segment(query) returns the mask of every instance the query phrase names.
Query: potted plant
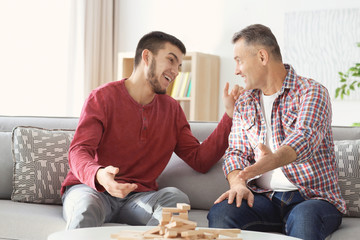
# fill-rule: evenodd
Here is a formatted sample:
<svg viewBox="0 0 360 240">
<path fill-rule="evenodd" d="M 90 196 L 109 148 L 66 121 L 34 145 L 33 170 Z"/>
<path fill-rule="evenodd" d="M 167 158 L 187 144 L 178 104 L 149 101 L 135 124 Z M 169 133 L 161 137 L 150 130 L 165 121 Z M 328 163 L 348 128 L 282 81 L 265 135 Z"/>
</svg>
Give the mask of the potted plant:
<svg viewBox="0 0 360 240">
<path fill-rule="evenodd" d="M 345 95 L 349 96 L 351 92 L 355 91 L 360 88 L 360 63 L 355 63 L 355 65 L 350 67 L 346 72 L 339 72 L 340 81 L 342 84 L 340 87 L 336 88 L 335 93 L 335 98 L 341 97 L 339 98 L 343 99 Z M 360 123 L 354 123 L 353 126 L 360 126 Z M 360 47 L 360 43 L 357 43 L 357 46 Z"/>
</svg>

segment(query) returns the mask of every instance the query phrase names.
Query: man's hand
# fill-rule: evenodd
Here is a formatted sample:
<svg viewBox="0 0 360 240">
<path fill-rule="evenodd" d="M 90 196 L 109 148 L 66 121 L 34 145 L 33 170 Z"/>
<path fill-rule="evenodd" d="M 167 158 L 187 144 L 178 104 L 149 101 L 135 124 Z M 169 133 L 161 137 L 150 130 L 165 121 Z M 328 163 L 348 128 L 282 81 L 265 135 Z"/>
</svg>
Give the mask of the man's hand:
<svg viewBox="0 0 360 240">
<path fill-rule="evenodd" d="M 228 199 L 228 204 L 232 204 L 236 197 L 236 206 L 240 208 L 243 199 L 247 199 L 247 204 L 251 207 L 253 206 L 254 202 L 254 196 L 252 192 L 248 189 L 244 180 L 239 177 L 239 170 L 235 170 L 228 174 L 228 180 L 230 185 L 230 189 L 226 192 L 221 195 L 214 203 L 215 204 L 219 203 L 226 199 Z"/>
<path fill-rule="evenodd" d="M 102 185 L 109 194 L 115 197 L 122 198 L 126 197 L 129 193 L 133 191 L 137 188 L 137 184 L 123 183 L 119 183 L 115 181 L 115 177 L 116 175 L 119 171 L 119 169 L 112 166 L 108 166 L 108 167 L 99 169 L 96 174 L 96 179 L 99 184 Z"/>
<path fill-rule="evenodd" d="M 229 94 L 228 90 L 229 92 L 229 83 L 227 82 L 224 89 L 223 98 L 225 109 L 226 112 L 229 117 L 232 118 L 235 105 L 235 102 L 244 91 L 245 91 L 244 88 L 240 87 L 239 85 L 235 85 Z"/>
<path fill-rule="evenodd" d="M 286 165 L 296 160 L 297 155 L 295 151 L 289 146 L 285 145 L 281 147 L 274 153 L 270 150 L 270 148 L 263 144 L 259 143 L 257 147 L 258 147 L 261 152 L 258 159 L 257 158 L 256 163 L 243 169 L 239 174 L 239 177 L 242 179 L 247 180 L 259 175 L 275 169 L 282 166 Z"/>
</svg>

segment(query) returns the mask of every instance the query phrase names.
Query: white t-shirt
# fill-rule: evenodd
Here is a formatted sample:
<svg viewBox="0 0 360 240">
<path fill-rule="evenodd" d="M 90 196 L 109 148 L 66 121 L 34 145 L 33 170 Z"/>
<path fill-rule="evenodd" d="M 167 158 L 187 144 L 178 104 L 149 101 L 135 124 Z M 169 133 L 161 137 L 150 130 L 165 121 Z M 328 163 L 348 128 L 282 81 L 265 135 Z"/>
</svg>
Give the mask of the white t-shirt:
<svg viewBox="0 0 360 240">
<path fill-rule="evenodd" d="M 256 180 L 257 185 L 262 188 L 270 189 L 274 191 L 284 192 L 289 191 L 297 190 L 297 187 L 288 180 L 282 171 L 281 167 L 268 172 L 263 174 Z M 272 138 L 272 134 L 271 121 L 273 104 L 275 100 L 278 96 L 279 92 L 272 95 L 267 96 L 262 93 L 261 96 L 261 109 L 263 114 L 265 118 L 267 134 L 266 135 L 266 145 L 270 148 L 272 152 L 275 152 L 274 146 Z"/>
</svg>

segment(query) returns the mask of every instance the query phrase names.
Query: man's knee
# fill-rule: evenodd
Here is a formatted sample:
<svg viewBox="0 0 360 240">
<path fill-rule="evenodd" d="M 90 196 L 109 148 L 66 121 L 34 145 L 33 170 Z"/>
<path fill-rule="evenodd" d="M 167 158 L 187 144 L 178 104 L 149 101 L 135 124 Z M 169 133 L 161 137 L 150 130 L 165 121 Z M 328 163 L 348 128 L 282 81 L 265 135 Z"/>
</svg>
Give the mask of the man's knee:
<svg viewBox="0 0 360 240">
<path fill-rule="evenodd" d="M 239 209 L 236 208 L 235 204 L 228 204 L 228 200 L 223 201 L 212 206 L 212 207 L 209 212 L 207 217 L 209 222 L 209 227 L 216 228 L 231 228 L 236 227 L 234 221 L 232 220 L 238 216 L 233 216 L 234 214 L 237 215 L 237 213 Z"/>
<path fill-rule="evenodd" d="M 158 192 L 159 202 L 161 202 L 161 206 L 164 207 L 175 207 L 177 203 L 185 203 L 190 204 L 189 198 L 188 197 L 185 193 L 178 189 L 174 187 L 165 187 L 167 188 L 160 189 Z"/>
<path fill-rule="evenodd" d="M 101 193 L 95 194 L 93 192 L 83 191 L 72 191 L 64 198 L 63 211 L 64 218 L 67 222 L 67 229 L 101 226 L 105 220 L 105 208 L 103 203 L 99 195 Z"/>
<path fill-rule="evenodd" d="M 307 200 L 293 208 L 290 213 L 288 217 L 286 222 L 285 231 L 287 235 L 293 236 L 305 239 L 324 239 L 330 234 L 338 228 L 341 223 L 342 216 L 341 215 L 334 206 L 327 202 L 322 200 Z"/>
</svg>

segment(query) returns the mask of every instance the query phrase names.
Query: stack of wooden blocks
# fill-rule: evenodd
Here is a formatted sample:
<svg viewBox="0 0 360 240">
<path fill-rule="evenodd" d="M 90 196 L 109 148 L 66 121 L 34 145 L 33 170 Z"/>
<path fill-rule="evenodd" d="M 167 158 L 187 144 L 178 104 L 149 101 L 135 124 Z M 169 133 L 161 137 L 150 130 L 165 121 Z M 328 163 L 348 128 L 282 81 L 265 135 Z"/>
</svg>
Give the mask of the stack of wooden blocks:
<svg viewBox="0 0 360 240">
<path fill-rule="evenodd" d="M 241 240 L 241 238 L 238 238 L 238 234 L 241 232 L 240 229 L 226 229 L 208 228 L 204 228 L 196 229 L 197 223 L 188 219 L 188 212 L 191 208 L 190 205 L 182 203 L 178 203 L 176 208 L 162 208 L 162 220 L 158 226 L 145 232 L 133 231 L 122 231 L 117 234 L 113 234 L 111 237 L 118 240 L 139 240 L 143 239 L 154 240 L 165 240 L 163 239 L 172 240 L 214 240 L 219 239 L 220 235 L 226 236 L 223 240 Z"/>
</svg>

